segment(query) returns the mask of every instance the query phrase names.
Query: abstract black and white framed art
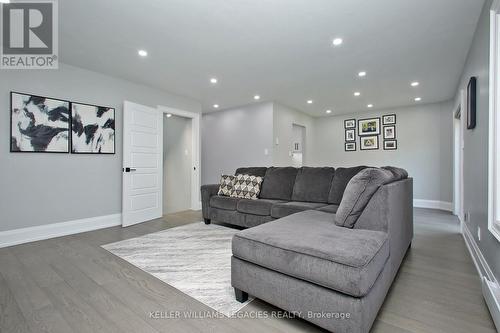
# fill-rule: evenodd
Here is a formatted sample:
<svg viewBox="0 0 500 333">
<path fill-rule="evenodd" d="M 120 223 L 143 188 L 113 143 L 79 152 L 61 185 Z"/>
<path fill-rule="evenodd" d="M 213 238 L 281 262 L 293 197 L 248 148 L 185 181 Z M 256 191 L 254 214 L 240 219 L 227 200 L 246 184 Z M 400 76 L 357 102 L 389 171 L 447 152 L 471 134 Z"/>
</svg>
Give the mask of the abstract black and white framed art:
<svg viewBox="0 0 500 333">
<path fill-rule="evenodd" d="M 115 108 L 104 107 L 80 103 L 71 103 L 72 124 L 71 127 L 71 152 L 77 154 L 115 154 Z"/>
<path fill-rule="evenodd" d="M 10 129 L 10 152 L 36 152 L 59 153 L 69 153 L 70 102 L 62 100 L 23 93 L 11 92 Z"/>
</svg>

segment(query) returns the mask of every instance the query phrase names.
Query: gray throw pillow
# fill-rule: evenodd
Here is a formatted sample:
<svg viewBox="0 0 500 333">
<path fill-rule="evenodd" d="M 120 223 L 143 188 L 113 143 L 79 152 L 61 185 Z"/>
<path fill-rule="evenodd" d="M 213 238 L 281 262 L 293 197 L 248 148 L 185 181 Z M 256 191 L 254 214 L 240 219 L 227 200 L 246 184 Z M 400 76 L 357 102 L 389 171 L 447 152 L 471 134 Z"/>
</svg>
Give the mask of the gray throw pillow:
<svg viewBox="0 0 500 333">
<path fill-rule="evenodd" d="M 353 228 L 356 222 L 366 206 L 379 187 L 392 181 L 394 177 L 393 173 L 388 170 L 375 168 L 368 168 L 361 171 L 349 181 L 338 209 L 335 218 L 335 224 L 344 227 Z"/>
</svg>

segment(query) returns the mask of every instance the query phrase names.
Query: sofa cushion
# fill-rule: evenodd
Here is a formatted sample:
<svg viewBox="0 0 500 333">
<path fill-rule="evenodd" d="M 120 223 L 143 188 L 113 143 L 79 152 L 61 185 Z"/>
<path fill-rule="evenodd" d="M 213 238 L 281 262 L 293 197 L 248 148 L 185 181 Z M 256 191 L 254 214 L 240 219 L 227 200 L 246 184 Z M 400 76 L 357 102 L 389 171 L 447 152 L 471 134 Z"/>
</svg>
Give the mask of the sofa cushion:
<svg viewBox="0 0 500 333">
<path fill-rule="evenodd" d="M 335 173 L 332 183 L 328 199 L 328 203 L 335 204 L 339 205 L 341 201 L 346 187 L 350 180 L 358 173 L 362 170 L 368 168 L 365 166 L 356 166 L 358 167 L 344 168 L 336 168 Z"/>
<path fill-rule="evenodd" d="M 234 186 L 234 182 L 235 176 L 229 175 L 222 175 L 219 184 L 219 189 L 217 194 L 221 196 L 230 196 Z"/>
<path fill-rule="evenodd" d="M 238 202 L 237 207 L 237 211 L 248 214 L 264 216 L 271 216 L 271 209 L 273 205 L 280 203 L 284 203 L 285 201 L 278 200 L 264 199 L 255 200 L 247 199 L 243 199 Z"/>
<path fill-rule="evenodd" d="M 237 174 L 234 180 L 233 187 L 230 195 L 231 197 L 251 199 L 256 200 L 260 192 L 261 186 L 263 179 L 262 177 L 243 174 Z"/>
<path fill-rule="evenodd" d="M 238 168 L 235 173 L 235 175 L 242 174 L 246 174 L 254 176 L 264 177 L 268 168 L 266 167 L 245 167 L 241 168 Z"/>
<path fill-rule="evenodd" d="M 268 199 L 287 200 L 287 201 L 291 200 L 293 189 L 298 169 L 291 167 L 272 167 L 267 170 L 265 175 L 260 196 L 261 198 Z"/>
<path fill-rule="evenodd" d="M 339 205 L 332 204 L 330 205 L 318 208 L 317 210 L 329 213 L 334 214 L 337 212 Z"/>
<path fill-rule="evenodd" d="M 271 216 L 274 218 L 281 218 L 289 215 L 308 210 L 315 210 L 326 205 L 323 203 L 296 202 L 295 202 L 291 202 L 281 203 L 273 205 L 271 212 Z"/>
<path fill-rule="evenodd" d="M 292 199 L 294 201 L 316 202 L 321 203 L 327 203 L 330 190 L 335 171 L 335 169 L 330 167 L 303 167 L 298 170 L 293 190 Z"/>
<path fill-rule="evenodd" d="M 219 195 L 215 196 L 210 197 L 210 207 L 226 210 L 236 210 L 238 201 L 242 199 L 233 197 L 217 196 Z"/>
<path fill-rule="evenodd" d="M 361 171 L 349 181 L 343 197 L 335 216 L 335 224 L 344 227 L 353 228 L 357 220 L 368 203 L 379 187 L 390 182 L 394 179 L 393 173 L 385 169 L 369 168 Z"/>
<path fill-rule="evenodd" d="M 239 232 L 234 237 L 232 243 L 232 250 L 234 256 L 272 270 L 307 281 L 356 297 L 362 297 L 368 293 L 385 265 L 389 255 L 389 246 L 386 233 L 378 231 L 356 230 L 339 227 L 332 223 L 331 214 L 318 211 L 306 211 Z"/>
</svg>

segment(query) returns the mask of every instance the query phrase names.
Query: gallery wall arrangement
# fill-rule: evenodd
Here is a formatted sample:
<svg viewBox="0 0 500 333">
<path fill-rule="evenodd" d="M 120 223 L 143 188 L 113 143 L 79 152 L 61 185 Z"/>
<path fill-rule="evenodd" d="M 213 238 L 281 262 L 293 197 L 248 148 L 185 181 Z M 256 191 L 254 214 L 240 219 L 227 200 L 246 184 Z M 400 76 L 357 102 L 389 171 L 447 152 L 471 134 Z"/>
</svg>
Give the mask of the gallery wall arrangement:
<svg viewBox="0 0 500 333">
<path fill-rule="evenodd" d="M 115 108 L 104 107 L 23 93 L 11 92 L 10 152 L 35 152 L 58 153 L 91 154 L 115 154 Z"/>
<path fill-rule="evenodd" d="M 357 119 L 348 119 L 344 121 L 345 139 L 345 152 L 357 151 L 357 145 L 356 138 L 359 137 L 359 149 L 363 151 L 368 150 L 376 150 L 380 149 L 379 139 L 381 134 L 383 138 L 383 150 L 397 150 L 396 127 L 396 114 L 383 115 L 385 116 L 355 120 Z"/>
</svg>

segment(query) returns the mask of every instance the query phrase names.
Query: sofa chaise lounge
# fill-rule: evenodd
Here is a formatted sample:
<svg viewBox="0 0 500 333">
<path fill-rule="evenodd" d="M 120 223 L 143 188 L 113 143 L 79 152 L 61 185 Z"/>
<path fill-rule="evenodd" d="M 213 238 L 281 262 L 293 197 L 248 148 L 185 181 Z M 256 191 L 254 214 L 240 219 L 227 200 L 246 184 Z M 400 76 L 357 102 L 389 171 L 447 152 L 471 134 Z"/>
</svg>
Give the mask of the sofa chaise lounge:
<svg viewBox="0 0 500 333">
<path fill-rule="evenodd" d="M 339 226 L 335 224 L 336 213 L 351 179 L 367 167 L 350 168 L 246 168 L 237 169 L 236 174 L 244 173 L 264 177 L 260 198 L 255 200 L 217 196 L 218 185 L 202 186 L 202 204 L 205 223 L 215 222 L 233 224 L 248 228 L 234 235 L 232 246 L 232 285 L 235 289 L 236 298 L 243 303 L 249 294 L 297 315 L 304 319 L 333 332 L 368 332 L 372 325 L 413 238 L 412 178 L 402 177 L 377 187 L 352 226 Z"/>
</svg>

